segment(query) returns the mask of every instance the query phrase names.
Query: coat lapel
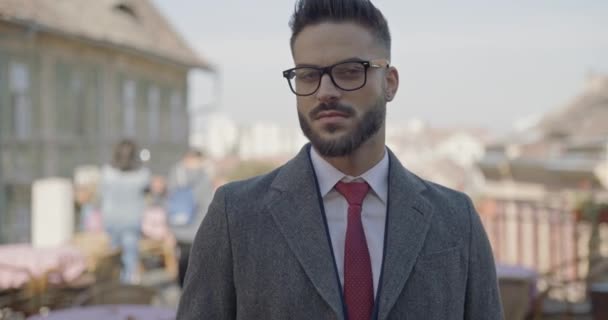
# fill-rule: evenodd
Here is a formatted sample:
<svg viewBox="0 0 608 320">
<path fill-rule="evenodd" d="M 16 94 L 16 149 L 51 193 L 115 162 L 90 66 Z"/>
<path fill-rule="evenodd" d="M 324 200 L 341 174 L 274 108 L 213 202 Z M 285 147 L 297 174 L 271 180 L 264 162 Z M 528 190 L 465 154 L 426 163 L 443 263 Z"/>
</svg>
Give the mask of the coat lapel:
<svg viewBox="0 0 608 320">
<path fill-rule="evenodd" d="M 388 208 L 385 241 L 385 252 L 380 291 L 378 299 L 378 319 L 382 320 L 387 318 L 390 311 L 399 297 L 412 270 L 425 239 L 429 228 L 432 215 L 432 205 L 418 193 L 426 188 L 420 179 L 405 169 L 393 154 L 389 151 L 390 160 Z"/>
<path fill-rule="evenodd" d="M 301 150 L 299 154 L 281 169 L 272 184 L 272 188 L 280 192 L 274 193 L 269 202 L 268 207 L 281 231 L 304 270 L 316 289 L 336 313 L 339 320 L 344 318 L 341 296 L 341 290 L 335 268 L 330 242 L 321 208 L 322 202 L 318 195 L 314 171 L 310 162 L 307 145 Z"/>
</svg>

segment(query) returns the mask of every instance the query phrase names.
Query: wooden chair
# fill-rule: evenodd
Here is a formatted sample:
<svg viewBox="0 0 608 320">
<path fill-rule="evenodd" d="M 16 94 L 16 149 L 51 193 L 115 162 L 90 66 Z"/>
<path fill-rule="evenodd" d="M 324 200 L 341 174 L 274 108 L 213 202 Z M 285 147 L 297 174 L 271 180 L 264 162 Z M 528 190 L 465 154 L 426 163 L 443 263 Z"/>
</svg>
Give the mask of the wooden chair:
<svg viewBox="0 0 608 320">
<path fill-rule="evenodd" d="M 175 243 L 170 241 L 166 241 L 153 239 L 144 237 L 139 241 L 140 258 L 142 262 L 141 269 L 145 271 L 156 267 L 154 266 L 150 266 L 157 263 L 146 263 L 149 261 L 159 260 L 159 265 L 163 267 L 165 271 L 173 277 L 177 276 L 177 263 L 175 247 Z"/>
<path fill-rule="evenodd" d="M 112 249 L 97 257 L 93 267 L 93 271 L 96 283 L 114 283 L 120 281 L 120 275 L 122 266 L 121 257 L 122 251 L 119 249 Z"/>
</svg>

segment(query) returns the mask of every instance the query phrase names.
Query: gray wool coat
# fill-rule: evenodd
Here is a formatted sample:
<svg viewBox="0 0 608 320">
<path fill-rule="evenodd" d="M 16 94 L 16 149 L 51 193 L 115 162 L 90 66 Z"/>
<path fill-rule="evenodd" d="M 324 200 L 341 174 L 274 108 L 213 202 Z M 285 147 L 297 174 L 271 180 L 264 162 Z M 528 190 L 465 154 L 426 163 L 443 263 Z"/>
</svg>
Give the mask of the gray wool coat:
<svg viewBox="0 0 608 320">
<path fill-rule="evenodd" d="M 249 180 L 231 183 L 218 189 L 196 236 L 192 249 L 183 292 L 179 305 L 177 320 L 243 319 L 347 319 L 346 313 L 318 188 L 307 144 L 294 159 L 272 172 Z M 390 150 L 389 192 L 383 266 L 372 319 L 422 319 L 429 320 L 474 319 L 492 320 L 503 319 L 495 267 L 490 245 L 478 216 L 469 198 L 463 194 L 421 179 L 404 168 Z"/>
</svg>

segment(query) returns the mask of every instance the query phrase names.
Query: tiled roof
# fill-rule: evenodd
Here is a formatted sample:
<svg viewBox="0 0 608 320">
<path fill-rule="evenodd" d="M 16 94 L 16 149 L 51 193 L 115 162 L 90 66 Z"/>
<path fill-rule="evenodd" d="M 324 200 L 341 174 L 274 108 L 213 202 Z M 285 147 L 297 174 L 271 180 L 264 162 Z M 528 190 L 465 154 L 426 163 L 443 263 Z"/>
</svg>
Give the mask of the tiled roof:
<svg viewBox="0 0 608 320">
<path fill-rule="evenodd" d="M 174 29 L 157 8 L 147 0 L 1 0 L 0 5 L 0 21 L 29 26 L 42 31 L 92 41 L 104 45 L 109 45 L 131 50 L 188 67 L 211 69 L 211 65 L 195 53 Z"/>
</svg>

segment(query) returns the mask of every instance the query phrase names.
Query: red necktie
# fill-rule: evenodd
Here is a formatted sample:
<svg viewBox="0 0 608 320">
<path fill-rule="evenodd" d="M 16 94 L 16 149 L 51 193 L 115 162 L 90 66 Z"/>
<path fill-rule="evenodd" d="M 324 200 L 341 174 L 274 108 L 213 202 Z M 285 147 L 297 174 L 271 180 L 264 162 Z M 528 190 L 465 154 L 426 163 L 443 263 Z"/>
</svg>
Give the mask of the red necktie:
<svg viewBox="0 0 608 320">
<path fill-rule="evenodd" d="M 374 302 L 372 273 L 370 256 L 361 219 L 362 203 L 369 189 L 369 185 L 364 182 L 354 182 L 350 183 L 338 182 L 334 188 L 345 197 L 349 205 L 348 210 L 348 219 L 345 243 L 344 264 L 344 297 L 347 308 L 349 320 L 370 320 Z"/>
</svg>

